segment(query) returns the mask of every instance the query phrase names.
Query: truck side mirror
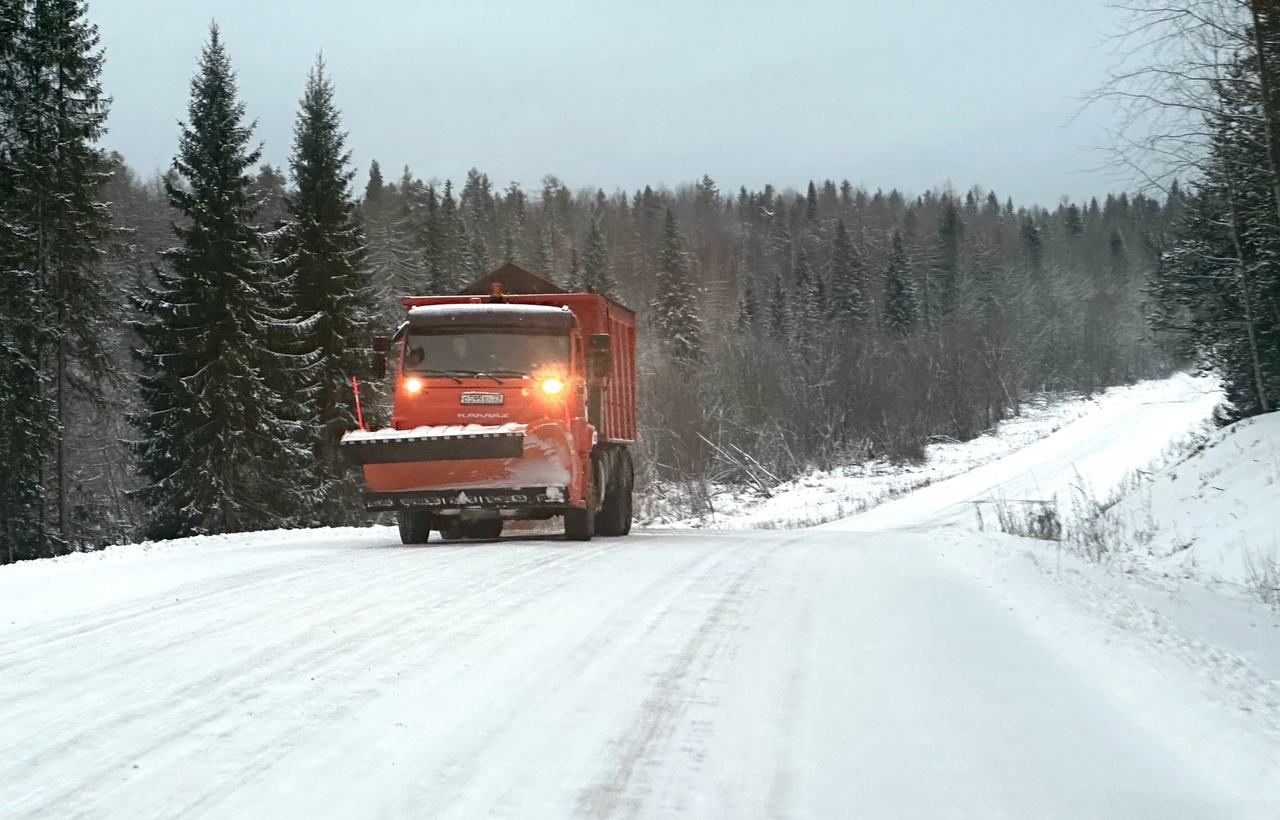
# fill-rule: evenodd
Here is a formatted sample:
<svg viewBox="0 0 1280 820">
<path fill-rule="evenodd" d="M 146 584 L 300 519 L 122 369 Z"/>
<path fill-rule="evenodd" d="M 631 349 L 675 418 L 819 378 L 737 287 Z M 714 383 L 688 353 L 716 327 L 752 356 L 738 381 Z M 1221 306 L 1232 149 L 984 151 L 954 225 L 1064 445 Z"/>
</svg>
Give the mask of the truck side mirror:
<svg viewBox="0 0 1280 820">
<path fill-rule="evenodd" d="M 588 367 L 591 376 L 595 378 L 606 378 L 612 375 L 613 365 L 611 338 L 608 334 L 594 334 L 589 337 L 588 348 Z"/>
<path fill-rule="evenodd" d="M 391 345 L 390 338 L 383 336 L 375 336 L 372 341 L 372 346 L 374 351 L 373 364 L 373 369 L 374 377 L 379 380 L 385 379 L 387 372 L 386 359 Z"/>
</svg>

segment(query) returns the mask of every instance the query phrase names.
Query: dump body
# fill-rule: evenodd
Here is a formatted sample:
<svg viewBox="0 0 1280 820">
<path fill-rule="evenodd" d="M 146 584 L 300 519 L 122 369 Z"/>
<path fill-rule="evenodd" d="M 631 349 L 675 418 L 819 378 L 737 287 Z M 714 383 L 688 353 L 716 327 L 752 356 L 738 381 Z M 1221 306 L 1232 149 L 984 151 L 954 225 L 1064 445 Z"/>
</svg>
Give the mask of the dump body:
<svg viewBox="0 0 1280 820">
<path fill-rule="evenodd" d="M 394 366 L 391 421 L 388 429 L 346 433 L 340 447 L 348 462 L 363 469 L 368 510 L 397 510 L 407 543 L 428 526 L 447 534 L 455 523 L 491 534 L 498 530 L 474 523 L 515 518 L 543 518 L 565 514 L 567 528 L 584 516 L 588 538 L 597 512 L 605 511 L 603 530 L 629 529 L 631 481 L 629 446 L 636 440 L 636 320 L 631 310 L 597 293 L 503 293 L 497 280 L 490 295 L 405 296 L 406 319 L 390 345 Z M 515 269 L 518 283 L 553 287 L 510 265 L 491 276 Z M 419 522 L 408 536 L 405 521 Z"/>
</svg>

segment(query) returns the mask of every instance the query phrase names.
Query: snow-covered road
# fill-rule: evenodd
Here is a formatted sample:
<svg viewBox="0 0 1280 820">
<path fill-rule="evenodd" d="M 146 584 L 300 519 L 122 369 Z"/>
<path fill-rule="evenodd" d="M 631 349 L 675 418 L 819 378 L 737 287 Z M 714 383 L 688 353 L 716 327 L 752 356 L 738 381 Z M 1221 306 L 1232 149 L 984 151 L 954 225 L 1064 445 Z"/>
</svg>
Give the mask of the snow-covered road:
<svg viewBox="0 0 1280 820">
<path fill-rule="evenodd" d="M 310 818 L 530 817 L 1207 818 L 1275 817 L 1279 802 L 1276 747 L 1183 691 L 1185 681 L 1160 678 L 1067 616 L 1047 621 L 1049 608 L 1021 607 L 955 550 L 995 536 L 955 530 L 643 532 L 584 545 L 555 539 L 505 538 L 499 543 L 403 548 L 389 528 L 202 539 L 64 563 L 39 562 L 0 570 L 0 817 L 239 817 Z"/>
<path fill-rule="evenodd" d="M 385 531 L 382 538 L 354 538 L 263 568 L 227 572 L 4 635 L 0 663 L 0 817 L 325 817 L 544 816 L 922 817 L 961 813 L 984 817 L 1244 817 L 1240 795 L 1109 701 L 1105 685 L 1065 663 L 995 598 L 936 553 L 927 536 L 824 533 L 647 534 L 588 547 L 546 541 L 404 549 Z"/>
<path fill-rule="evenodd" d="M 1125 394 L 1121 400 L 1063 426 L 1060 430 L 1006 457 L 978 467 L 961 476 L 929 486 L 863 514 L 824 525 L 835 530 L 879 531 L 897 527 L 923 528 L 949 526 L 978 527 L 978 509 L 989 526 L 995 523 L 995 502 L 1004 501 L 1016 506 L 1031 502 L 1070 511 L 1073 496 L 1102 501 L 1128 472 L 1147 468 L 1172 444 L 1170 440 L 1202 426 L 1222 397 L 1217 388 L 1201 379 L 1180 376 L 1160 382 L 1148 382 L 1142 391 Z"/>
</svg>

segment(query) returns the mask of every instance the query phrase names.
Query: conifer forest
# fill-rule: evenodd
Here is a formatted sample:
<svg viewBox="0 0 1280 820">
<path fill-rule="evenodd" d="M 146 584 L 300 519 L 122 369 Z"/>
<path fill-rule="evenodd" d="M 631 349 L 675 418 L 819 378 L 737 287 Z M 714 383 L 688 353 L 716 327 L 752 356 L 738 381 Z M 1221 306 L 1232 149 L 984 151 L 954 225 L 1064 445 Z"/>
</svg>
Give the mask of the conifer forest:
<svg viewBox="0 0 1280 820">
<path fill-rule="evenodd" d="M 625 190 L 547 175 L 536 189 L 491 179 L 480 167 L 453 181 L 428 168 L 353 167 L 347 141 L 363 124 L 343 119 L 333 95 L 340 82 L 320 58 L 298 82 L 296 121 L 287 167 L 267 166 L 237 84 L 234 45 L 213 25 L 192 60 L 189 107 L 171 114 L 178 149 L 167 171 L 151 176 L 100 146 L 110 123 L 110 89 L 102 86 L 103 50 L 85 0 L 6 0 L 0 4 L 0 563 L 131 541 L 271 528 L 364 524 L 359 482 L 337 458 L 337 438 L 356 424 L 350 379 L 367 384 L 366 412 L 379 413 L 371 338 L 396 328 L 404 295 L 453 293 L 509 260 L 567 289 L 600 290 L 637 311 L 640 322 L 640 442 L 636 449 L 639 504 L 661 495 L 697 510 L 716 484 L 768 486 L 811 470 L 881 458 L 917 460 L 930 440 L 978 437 L 1040 391 L 1095 391 L 1188 367 L 1212 368 L 1223 377 L 1237 417 L 1272 411 L 1280 401 L 1280 15 L 1259 4 L 1217 2 L 1213 29 L 1187 26 L 1183 83 L 1154 90 L 1117 81 L 1101 95 L 1131 101 L 1158 96 L 1196 125 L 1163 155 L 1178 158 L 1155 183 L 1082 201 L 1016 202 L 988 189 L 865 190 L 844 180 L 859 173 L 856 155 L 824 180 L 774 180 L 732 190 L 706 175 L 678 186 Z M 1211 35 L 1227 43 L 1203 80 L 1192 60 Z M 1158 151 L 1167 143 L 1146 133 L 1126 149 Z M 1138 80 L 1167 83 L 1167 65 L 1153 65 Z"/>
</svg>

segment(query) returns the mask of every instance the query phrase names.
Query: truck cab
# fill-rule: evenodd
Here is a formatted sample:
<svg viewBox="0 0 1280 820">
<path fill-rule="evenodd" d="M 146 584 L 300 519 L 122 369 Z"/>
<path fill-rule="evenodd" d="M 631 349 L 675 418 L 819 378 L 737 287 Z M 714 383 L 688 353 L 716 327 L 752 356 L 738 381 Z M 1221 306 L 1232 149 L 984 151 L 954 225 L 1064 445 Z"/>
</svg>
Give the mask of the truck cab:
<svg viewBox="0 0 1280 820">
<path fill-rule="evenodd" d="M 530 423 L 547 416 L 564 417 L 571 394 L 580 393 L 586 385 L 572 374 L 582 373 L 582 340 L 571 310 L 537 305 L 485 304 L 445 305 L 412 307 L 402 334 L 398 377 L 391 424 L 395 429 L 411 429 L 422 425 Z"/>
</svg>

